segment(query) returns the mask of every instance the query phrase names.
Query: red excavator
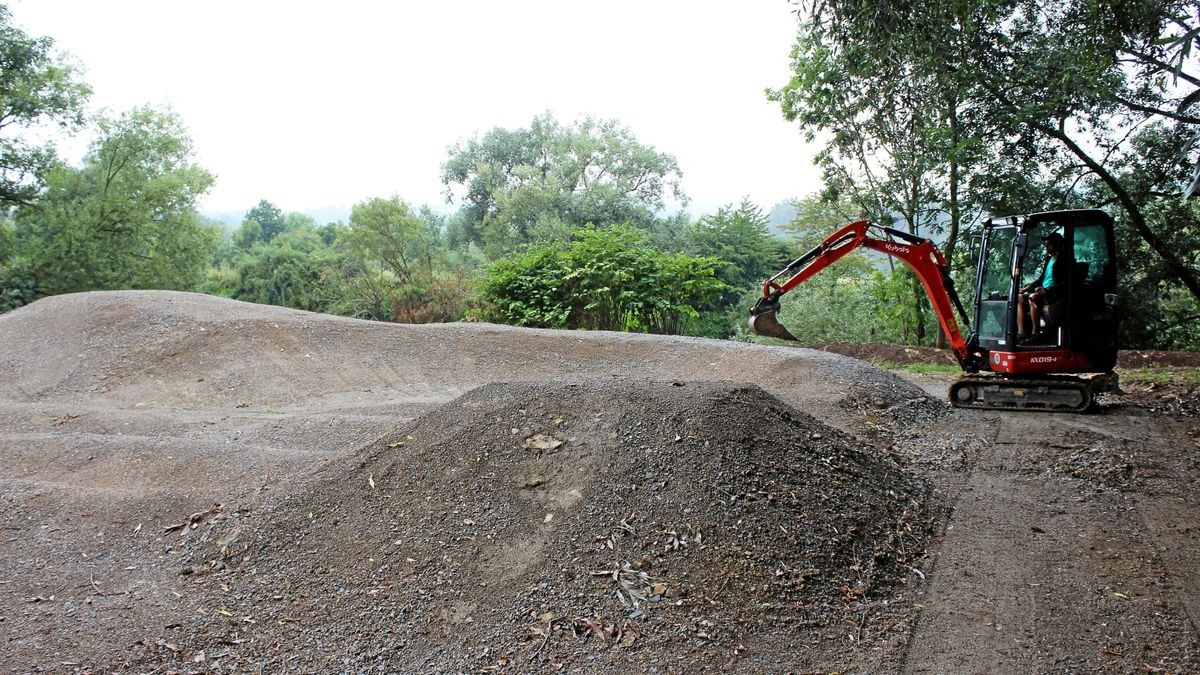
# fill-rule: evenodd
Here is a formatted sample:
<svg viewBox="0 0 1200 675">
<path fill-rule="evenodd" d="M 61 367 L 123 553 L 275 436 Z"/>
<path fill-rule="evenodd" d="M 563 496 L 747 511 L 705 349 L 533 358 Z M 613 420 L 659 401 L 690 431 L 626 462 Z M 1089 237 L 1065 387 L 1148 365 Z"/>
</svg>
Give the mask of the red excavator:
<svg viewBox="0 0 1200 675">
<path fill-rule="evenodd" d="M 860 247 L 885 253 L 906 262 L 921 280 L 953 353 L 965 374 L 949 387 L 950 403 L 962 408 L 1080 412 L 1089 409 L 1098 393 L 1119 391 L 1116 373 L 1118 319 L 1113 219 L 1101 210 L 1058 211 L 985 219 L 978 245 L 973 330 L 965 339 L 954 316 L 955 308 L 965 324 L 970 325 L 943 255 L 932 240 L 863 220 L 847 224 L 763 283 L 763 295 L 750 311 L 750 330 L 756 334 L 783 339 L 797 339 L 776 319 L 780 298 L 831 264 Z M 1033 312 L 1020 311 L 1024 289 L 1049 286 L 1044 306 Z"/>
</svg>

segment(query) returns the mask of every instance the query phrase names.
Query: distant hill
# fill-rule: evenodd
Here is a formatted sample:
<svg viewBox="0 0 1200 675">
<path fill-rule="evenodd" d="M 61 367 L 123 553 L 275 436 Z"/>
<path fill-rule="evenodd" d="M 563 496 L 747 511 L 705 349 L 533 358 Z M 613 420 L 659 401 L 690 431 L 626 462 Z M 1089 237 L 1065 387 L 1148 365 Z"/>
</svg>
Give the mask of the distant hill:
<svg viewBox="0 0 1200 675">
<path fill-rule="evenodd" d="M 318 225 L 323 225 L 337 221 L 347 222 L 352 208 L 347 205 L 331 205 L 302 210 L 298 212 L 313 217 Z M 250 207 L 245 209 L 233 211 L 229 210 L 221 211 L 203 211 L 201 215 L 216 221 L 231 229 L 240 225 Z"/>
<path fill-rule="evenodd" d="M 768 227 L 772 234 L 780 237 L 787 238 L 786 234 L 781 227 L 793 221 L 798 212 L 790 200 L 778 203 L 772 207 L 768 215 Z"/>
</svg>

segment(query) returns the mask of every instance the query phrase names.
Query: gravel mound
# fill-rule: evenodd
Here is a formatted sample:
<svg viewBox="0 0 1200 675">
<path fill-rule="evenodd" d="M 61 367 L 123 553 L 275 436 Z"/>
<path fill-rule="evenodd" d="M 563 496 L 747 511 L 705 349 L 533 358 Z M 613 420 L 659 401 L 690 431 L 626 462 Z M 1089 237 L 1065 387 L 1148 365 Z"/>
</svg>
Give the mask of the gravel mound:
<svg viewBox="0 0 1200 675">
<path fill-rule="evenodd" d="M 722 382 L 652 382 L 610 378 L 548 383 L 488 384 L 442 405 L 350 458 L 325 465 L 298 489 L 254 512 L 227 506 L 227 517 L 198 538 L 181 570 L 198 590 L 187 598 L 194 611 L 171 648 L 151 649 L 147 658 L 172 661 L 207 659 L 211 666 L 412 671 L 526 668 L 536 665 L 649 667 L 712 664 L 709 648 L 757 654 L 761 666 L 804 663 L 806 649 L 796 627 L 823 625 L 849 603 L 893 594 L 925 547 L 939 514 L 926 486 L 849 436 L 751 386 Z"/>
<path fill-rule="evenodd" d="M 269 409 L 279 412 L 346 409 L 351 410 L 444 403 L 480 385 L 500 381 L 558 381 L 574 377 L 606 377 L 615 374 L 682 380 L 728 380 L 758 384 L 788 403 L 845 428 L 863 429 L 859 410 L 846 415 L 847 403 L 860 400 L 881 411 L 901 405 L 906 411 L 924 393 L 885 370 L 837 354 L 795 347 L 771 347 L 699 338 L 590 331 L 537 330 L 478 323 L 406 325 L 357 320 L 196 294 L 164 291 L 86 292 L 45 298 L 0 317 L 0 400 L 28 403 L 69 402 L 140 409 Z M 938 414 L 944 405 L 927 405 L 927 414 Z"/>
</svg>

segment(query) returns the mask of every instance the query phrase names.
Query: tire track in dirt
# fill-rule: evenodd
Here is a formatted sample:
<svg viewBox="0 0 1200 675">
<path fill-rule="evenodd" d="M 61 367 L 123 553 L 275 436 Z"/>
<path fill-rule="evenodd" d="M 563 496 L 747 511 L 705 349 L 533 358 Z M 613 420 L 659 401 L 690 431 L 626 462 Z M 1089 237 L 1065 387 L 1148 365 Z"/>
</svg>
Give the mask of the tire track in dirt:
<svg viewBox="0 0 1200 675">
<path fill-rule="evenodd" d="M 917 603 L 923 606 L 905 657 L 905 672 L 1037 672 L 1060 671 L 1122 672 L 1158 668 L 1179 673 L 1197 667 L 1197 633 L 1188 608 L 1195 603 L 1195 587 L 1173 581 L 1194 578 L 1195 563 L 1161 557 L 1160 528 L 1150 527 L 1129 487 L 1094 483 L 1078 460 L 1104 438 L 1087 429 L 1098 422 L 1116 437 L 1131 421 L 1118 409 L 1098 417 L 955 411 L 925 436 L 968 445 L 966 435 L 993 436 L 997 442 L 970 449 L 963 472 L 934 471 L 931 477 L 954 499 L 954 508 L 938 550 L 938 564 L 931 583 Z M 1159 440 L 1150 436 L 1129 445 L 1142 454 L 1156 452 Z M 1181 514 L 1174 510 L 1166 521 L 1179 524 Z"/>
</svg>

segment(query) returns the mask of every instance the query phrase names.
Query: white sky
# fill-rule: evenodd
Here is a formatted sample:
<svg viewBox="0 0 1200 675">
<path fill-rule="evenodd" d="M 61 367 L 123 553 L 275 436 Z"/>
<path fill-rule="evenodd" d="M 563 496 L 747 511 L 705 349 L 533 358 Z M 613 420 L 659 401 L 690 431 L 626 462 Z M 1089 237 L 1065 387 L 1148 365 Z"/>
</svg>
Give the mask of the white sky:
<svg viewBox="0 0 1200 675">
<path fill-rule="evenodd" d="M 185 2 L 169 0 L 8 0 L 14 22 L 32 35 L 50 37 L 85 68 L 84 79 L 95 88 L 91 105 L 119 112 L 140 104 L 170 105 L 188 125 L 201 164 L 217 174 L 217 183 L 201 204 L 206 211 L 246 211 L 264 197 L 286 211 L 347 206 L 371 197 L 397 194 L 411 203 L 445 209 L 439 170 L 450 146 L 494 127 L 519 128 L 547 109 L 565 124 L 585 114 L 620 120 L 643 142 L 678 158 L 694 213 L 748 197 L 763 208 L 819 189 L 819 178 L 797 126 L 783 120 L 778 105 L 766 101 L 763 89 L 785 84 L 796 16 L 787 0 L 612 0 L 586 3 L 570 0 L 268 2 L 264 0 Z"/>
</svg>

